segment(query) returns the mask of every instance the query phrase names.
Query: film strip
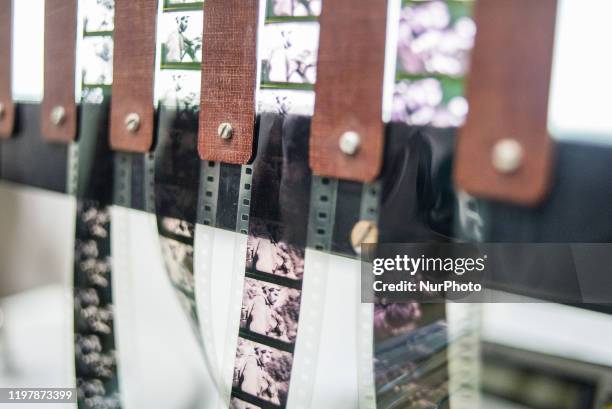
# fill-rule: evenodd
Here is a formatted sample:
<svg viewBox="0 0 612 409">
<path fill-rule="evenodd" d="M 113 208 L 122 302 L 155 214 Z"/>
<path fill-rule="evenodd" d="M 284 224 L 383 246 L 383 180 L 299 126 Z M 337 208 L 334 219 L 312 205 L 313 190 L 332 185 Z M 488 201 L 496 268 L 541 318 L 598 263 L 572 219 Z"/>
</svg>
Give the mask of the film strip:
<svg viewBox="0 0 612 409">
<path fill-rule="evenodd" d="M 361 304 L 357 306 L 358 310 L 357 314 L 359 318 L 358 323 L 359 328 L 358 333 L 358 372 L 359 408 L 377 408 L 377 397 L 374 380 L 375 346 L 376 339 L 374 335 L 376 330 L 374 314 L 381 308 L 377 305 Z M 358 235 L 359 237 L 352 238 L 352 244 L 359 247 L 362 243 L 377 242 L 378 238 L 377 228 L 381 196 L 381 187 L 379 182 L 368 184 L 363 184 L 360 203 L 360 219 L 358 223 L 364 226 L 361 230 L 353 230 L 352 236 Z M 356 247 L 355 251 L 360 253 L 360 248 Z"/>
<path fill-rule="evenodd" d="M 261 37 L 259 41 L 261 66 L 260 87 L 258 98 L 258 112 L 277 112 L 281 114 L 312 115 L 314 108 L 314 85 L 316 81 L 316 72 L 318 52 L 319 30 L 319 25 L 318 21 L 321 10 L 322 0 L 285 1 L 267 0 L 265 6 L 265 20 L 260 33 Z"/>
<path fill-rule="evenodd" d="M 480 408 L 481 368 L 481 327 L 482 307 L 478 304 L 454 304 L 447 304 L 448 327 L 449 337 L 452 341 L 449 346 L 448 355 L 449 383 L 450 397 L 449 401 L 450 407 L 459 409 L 470 408 Z"/>
<path fill-rule="evenodd" d="M 318 352 L 322 332 L 325 304 L 328 288 L 328 280 L 333 224 L 335 219 L 337 188 L 337 180 L 312 176 L 309 209 L 307 239 L 307 244 L 301 300 L 300 317 L 300 332 L 296 344 L 294 355 L 292 371 L 299 376 L 299 381 L 291 382 L 287 407 L 298 408 L 307 408 L 312 407 L 312 399 L 317 371 L 317 359 L 312 359 Z"/>
<path fill-rule="evenodd" d="M 183 308 L 190 318 L 196 329 L 199 335 L 198 315 L 195 300 L 195 287 L 193 271 L 193 251 L 194 231 L 195 225 L 184 220 L 169 218 L 164 218 L 159 221 L 158 226 L 163 257 L 166 262 L 166 266 L 169 277 L 181 304 Z"/>
<path fill-rule="evenodd" d="M 307 162 L 303 155 L 307 148 L 308 139 L 303 137 L 308 128 L 308 121 L 301 117 L 287 117 L 263 114 L 261 118 L 259 138 L 259 149 L 253 168 L 251 191 L 249 225 L 238 337 L 233 370 L 230 407 L 286 407 L 298 329 L 303 282 L 310 186 L 310 175 Z M 279 204 L 270 207 L 270 202 Z"/>
<path fill-rule="evenodd" d="M 480 339 L 479 334 L 480 309 L 476 306 L 455 304 L 431 304 L 420 303 L 400 304 L 382 304 L 374 305 L 374 343 L 376 402 L 377 408 L 404 407 L 409 408 L 430 407 L 479 408 L 478 388 Z M 471 17 L 472 1 L 421 1 L 403 0 L 399 16 L 396 82 L 394 86 L 391 120 L 413 126 L 423 126 L 422 130 L 413 131 L 413 147 L 419 152 L 411 158 L 422 165 L 438 167 L 438 173 L 443 169 L 441 160 L 437 165 L 432 158 L 432 140 L 451 142 L 455 136 L 445 130 L 463 125 L 468 109 L 467 102 L 463 95 L 464 77 L 469 68 L 469 55 L 473 46 L 476 27 Z M 404 217 L 414 217 L 412 232 L 397 229 L 391 236 L 385 232 L 387 221 L 381 220 L 381 231 L 384 241 L 452 240 L 457 234 L 453 230 L 453 222 L 434 206 L 427 210 L 433 213 L 423 220 L 423 215 L 409 214 Z M 393 204 L 383 202 L 383 214 L 393 210 Z M 441 157 L 448 155 L 448 147 L 435 153 Z M 427 201 L 425 192 L 415 193 L 421 197 L 418 201 Z M 430 178 L 431 187 L 435 190 L 439 183 Z M 429 192 L 441 198 L 444 193 L 442 188 L 439 192 Z M 424 222 L 431 232 L 421 231 Z M 423 172 L 414 169 L 408 173 L 418 174 Z M 373 407 L 369 398 L 365 407 Z M 461 195 L 452 201 L 462 202 Z"/>
<path fill-rule="evenodd" d="M 108 100 L 112 78 L 112 43 L 113 1 L 83 0 L 79 2 L 82 33 L 78 47 L 82 70 L 81 87 L 81 129 L 78 143 L 70 145 L 68 181 L 69 188 L 77 197 L 74 273 L 75 303 L 75 364 L 79 408 L 98 408 L 113 409 L 122 407 L 119 391 L 113 298 L 113 287 L 111 247 L 111 202 L 112 158 L 107 146 Z"/>
<path fill-rule="evenodd" d="M 329 247 L 333 220 L 332 182 L 325 180 L 331 190 L 329 195 L 321 194 L 325 201 L 318 202 L 322 206 L 316 214 L 309 213 L 311 186 L 307 160 L 309 120 L 295 115 L 311 115 L 314 108 L 314 89 L 321 1 L 315 0 L 296 2 L 267 1 L 259 39 L 261 68 L 259 90 L 257 99 L 260 116 L 258 150 L 252 169 L 252 183 L 241 182 L 241 191 L 245 197 L 240 196 L 238 219 L 240 233 L 248 235 L 243 273 L 236 271 L 234 277 L 233 304 L 240 305 L 238 337 L 228 328 L 227 345 L 237 345 L 224 356 L 234 366 L 225 368 L 223 375 L 231 378 L 230 408 L 309 407 L 316 368 L 316 356 L 322 306 L 313 299 L 323 296 L 326 261 L 321 261 L 306 279 L 305 272 L 307 240 L 318 241 L 319 252 Z M 319 228 L 308 233 L 309 220 L 318 220 Z M 295 367 L 299 372 L 299 377 L 292 376 Z M 246 202 L 251 206 L 250 216 L 247 212 Z M 303 313 L 303 306 L 308 306 L 308 314 Z M 329 211 L 325 219 L 318 217 Z"/>
<path fill-rule="evenodd" d="M 218 243 L 215 239 L 215 229 L 246 232 L 245 222 L 248 226 L 249 200 L 248 191 L 239 187 L 248 184 L 251 170 L 249 166 L 240 166 L 199 160 L 197 156 L 198 120 L 200 96 L 203 2 L 180 2 L 166 0 L 161 7 L 158 41 L 160 60 L 156 92 L 160 107 L 158 140 L 155 153 L 156 161 L 155 182 L 159 233 L 168 272 L 190 315 L 197 335 L 203 347 L 204 357 L 218 390 L 222 389 L 216 346 L 223 348 L 223 338 L 215 338 L 219 332 L 225 335 L 225 331 L 213 331 L 215 315 L 219 314 L 218 310 L 212 311 L 212 301 L 218 291 L 213 291 L 210 284 L 213 280 L 212 266 L 213 250 Z M 196 249 L 194 245 L 195 235 L 199 244 Z M 242 220 L 241 214 L 246 214 L 246 220 Z M 178 227 L 181 233 L 175 234 Z"/>
<path fill-rule="evenodd" d="M 169 124 L 168 129 L 187 128 L 191 114 L 197 116 L 196 104 L 199 99 L 199 73 L 201 57 L 201 24 L 202 2 L 180 2 L 164 1 L 160 18 L 159 48 L 161 52 L 158 97 L 164 107 L 160 116 L 160 134 L 156 154 L 157 168 L 156 183 L 158 199 L 159 230 L 163 246 L 171 245 L 180 250 L 174 253 L 166 250 L 164 258 L 169 270 L 176 269 L 178 257 L 176 253 L 193 254 L 193 238 L 183 236 L 180 243 L 164 225 L 172 224 L 184 226 L 184 231 L 190 231 L 192 225 L 201 235 L 196 256 L 202 258 L 193 265 L 193 259 L 187 257 L 180 268 L 184 271 L 195 270 L 195 291 L 197 298 L 199 325 L 209 367 L 216 367 L 213 361 L 215 357 L 214 342 L 209 342 L 212 335 L 212 314 L 204 313 L 210 309 L 211 287 L 204 284 L 210 280 L 210 260 L 215 241 L 214 227 L 237 232 L 246 238 L 249 229 L 250 187 L 253 169 L 249 166 L 239 166 L 209 162 L 201 162 L 199 178 L 192 174 L 192 162 L 180 159 L 182 155 L 192 154 L 186 150 L 192 135 L 165 135 L 164 112 L 167 108 L 168 118 L 173 117 L 175 123 Z M 299 106 L 298 110 L 312 110 L 312 87 L 291 89 L 291 81 L 286 81 L 288 91 L 301 96 L 293 106 Z M 199 185 L 197 216 L 198 226 L 194 223 L 194 212 L 182 197 L 193 197 L 190 187 Z M 288 113 L 289 102 L 287 98 L 273 97 L 274 103 L 268 108 L 276 112 Z M 189 174 L 182 178 L 163 168 L 171 163 L 181 164 L 181 169 L 185 169 L 188 162 Z M 234 295 L 241 293 L 242 279 L 233 277 L 231 285 Z M 288 16 L 287 23 L 313 23 L 293 16 Z M 235 350 L 226 349 L 226 356 L 233 362 Z M 238 242 L 233 248 L 245 250 L 246 243 Z M 185 146 L 176 147 L 176 138 L 181 138 Z M 165 200 L 165 191 L 172 192 L 172 196 Z M 273 12 L 269 4 L 266 15 L 271 16 Z M 280 90 L 280 82 L 269 89 Z M 240 295 L 236 297 L 236 305 L 241 305 Z M 265 104 L 259 103 L 260 111 L 265 110 Z M 316 48 L 309 47 L 316 58 Z M 284 35 L 282 30 L 277 32 L 280 39 Z M 226 396 L 231 386 L 225 385 Z M 262 80 L 262 90 L 268 81 Z M 262 101 L 263 90 L 257 100 Z M 283 105 L 275 102 L 283 100 Z"/>
<path fill-rule="evenodd" d="M 227 316 L 228 324 L 225 329 L 224 349 L 219 367 L 219 381 L 218 385 L 219 395 L 219 407 L 223 408 L 228 407 L 232 394 L 234 370 L 233 364 L 235 357 L 236 346 L 238 342 L 238 334 L 240 330 L 242 313 L 241 306 L 244 287 L 246 264 L 244 254 L 248 244 L 248 236 L 250 221 L 250 211 L 252 203 L 253 175 L 253 165 L 244 165 L 239 168 L 240 172 L 235 222 L 235 238 L 233 250 L 234 260 L 230 270 L 217 273 L 228 273 L 231 278 Z M 213 287 L 209 286 L 207 290 L 212 291 Z M 210 339 L 209 344 L 215 345 Z"/>
<path fill-rule="evenodd" d="M 77 204 L 77 232 L 75 244 L 75 358 L 79 408 L 121 408 L 121 403 L 119 398 L 116 353 L 113 316 L 113 301 L 111 283 L 110 236 L 110 215 L 108 207 L 100 207 L 98 202 L 81 200 Z"/>
<path fill-rule="evenodd" d="M 158 15 L 158 65 L 156 75 L 156 99 L 160 105 L 158 138 L 155 154 L 155 196 L 157 211 L 157 223 L 163 259 L 172 285 L 184 310 L 188 316 L 197 337 L 202 345 L 198 310 L 195 299 L 194 256 L 194 245 L 197 208 L 197 189 L 199 177 L 199 162 L 197 158 L 197 122 L 198 118 L 203 21 L 201 17 L 203 2 L 163 0 L 160 4 L 160 11 Z"/>
<path fill-rule="evenodd" d="M 195 212 L 197 197 L 196 189 L 192 187 L 191 192 L 185 194 L 194 200 L 190 204 L 175 197 L 168 196 L 174 191 L 164 180 L 164 176 L 168 175 L 167 171 L 161 169 L 165 163 L 159 154 L 162 149 L 156 151 L 157 156 L 154 188 L 156 193 L 155 198 L 157 205 L 165 209 L 158 212 L 157 225 L 162 254 L 168 276 L 183 309 L 188 316 L 196 334 L 199 339 L 199 322 L 195 299 L 194 262 Z M 193 215 L 191 217 L 183 212 L 180 205 L 186 205 Z M 196 127 L 194 135 L 194 143 L 197 132 Z M 177 198 L 177 203 L 172 202 Z"/>
</svg>

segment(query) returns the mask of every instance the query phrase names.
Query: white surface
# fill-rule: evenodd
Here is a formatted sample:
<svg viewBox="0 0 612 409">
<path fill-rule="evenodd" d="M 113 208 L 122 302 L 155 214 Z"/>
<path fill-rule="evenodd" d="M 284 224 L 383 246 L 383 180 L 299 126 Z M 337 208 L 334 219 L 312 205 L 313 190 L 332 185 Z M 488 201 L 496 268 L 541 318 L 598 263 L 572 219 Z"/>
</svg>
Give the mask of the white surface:
<svg viewBox="0 0 612 409">
<path fill-rule="evenodd" d="M 4 318 L 4 324 L 0 323 L 0 387 L 74 387 L 72 305 L 72 293 L 71 282 L 74 239 L 74 217 L 76 206 L 74 198 L 41 190 L 8 184 L 1 182 L 0 187 L 0 229 L 3 233 L 3 239 L 0 244 L 0 298 L 0 311 Z M 48 404 L 48 409 L 73 408 L 72 404 L 56 405 Z M 23 405 L 6 405 L 2 408 L 23 408 Z"/>
<path fill-rule="evenodd" d="M 58 284 L 38 288 L 3 299 L 0 303 L 0 307 L 4 313 L 5 319 L 4 332 L 0 338 L 0 370 L 0 387 L 75 387 L 74 370 L 72 365 L 74 353 L 72 342 L 72 324 L 71 315 L 72 303 L 71 290 L 67 285 Z M 48 404 L 49 409 L 66 409 L 76 407 L 74 404 Z M 3 404 L 1 408 L 23 408 L 22 404 Z"/>
<path fill-rule="evenodd" d="M 43 93 L 44 25 L 44 0 L 13 0 L 14 13 L 13 34 L 13 96 L 16 101 L 41 101 Z"/>
<path fill-rule="evenodd" d="M 197 224 L 195 234 L 194 265 L 197 306 L 200 319 L 200 329 L 203 336 L 210 374 L 215 380 L 214 388 L 209 395 L 209 399 L 212 403 L 208 407 L 227 407 L 227 403 L 220 403 L 226 400 L 231 384 L 231 377 L 225 380 L 229 365 L 233 368 L 233 356 L 239 323 L 239 314 L 234 314 L 229 301 L 237 298 L 235 293 L 232 297 L 232 290 L 235 278 L 233 260 L 238 259 L 240 255 L 246 255 L 246 243 L 243 235 Z M 217 388 L 226 387 L 222 400 Z M 229 333 L 233 336 L 233 345 L 226 339 Z M 242 297 L 242 287 L 234 291 L 240 291 L 238 299 Z M 224 358 L 228 359 L 227 365 Z M 244 271 L 244 263 L 241 270 Z"/>
<path fill-rule="evenodd" d="M 21 291 L 35 286 L 60 282 L 64 278 L 67 271 L 72 271 L 72 263 L 74 228 L 74 217 L 76 209 L 76 200 L 68 196 L 41 190 L 0 182 L 0 229 L 3 238 L 0 243 L 0 296 L 10 293 Z"/>
<path fill-rule="evenodd" d="M 16 101 L 25 102 L 41 102 L 43 97 L 44 77 L 44 0 L 13 0 L 13 46 L 12 51 L 13 97 Z M 81 85 L 78 74 L 81 70 L 75 68 L 77 74 L 75 78 L 75 98 L 80 95 Z M 79 15 L 77 26 L 77 33 L 81 33 L 83 29 L 82 15 Z M 77 67 L 81 67 L 81 53 L 77 52 Z M 80 46 L 80 36 L 77 36 L 77 47 Z"/>
<path fill-rule="evenodd" d="M 174 294 L 163 267 L 154 216 L 146 213 L 113 207 L 113 221 L 112 228 L 114 257 L 113 264 L 113 293 L 115 297 L 116 326 L 120 364 L 120 377 L 122 398 L 126 409 L 149 408 L 153 407 L 183 409 L 206 408 L 213 392 L 212 383 L 205 370 L 203 356 L 187 318 Z M 128 244 L 122 251 L 115 246 L 115 241 L 120 245 Z"/>
<path fill-rule="evenodd" d="M 483 338 L 488 341 L 516 348 L 520 348 L 528 350 L 606 366 L 612 366 L 612 350 L 609 343 L 612 338 L 612 316 L 576 308 L 561 305 L 545 303 L 521 304 L 492 304 L 483 304 Z"/>
<path fill-rule="evenodd" d="M 321 335 L 317 360 L 317 370 L 311 408 L 324 409 L 350 409 L 358 407 L 357 350 L 357 319 L 359 296 L 360 263 L 352 259 L 331 255 L 329 261 L 328 278 Z"/>
<path fill-rule="evenodd" d="M 571 139 L 589 142 L 612 144 L 612 116 L 609 109 L 612 92 L 612 53 L 608 52 L 612 29 L 609 18 L 612 13 L 612 3 L 608 0 L 560 0 L 559 4 L 555 50 L 549 110 L 549 130 L 554 137 L 560 139 Z"/>
</svg>

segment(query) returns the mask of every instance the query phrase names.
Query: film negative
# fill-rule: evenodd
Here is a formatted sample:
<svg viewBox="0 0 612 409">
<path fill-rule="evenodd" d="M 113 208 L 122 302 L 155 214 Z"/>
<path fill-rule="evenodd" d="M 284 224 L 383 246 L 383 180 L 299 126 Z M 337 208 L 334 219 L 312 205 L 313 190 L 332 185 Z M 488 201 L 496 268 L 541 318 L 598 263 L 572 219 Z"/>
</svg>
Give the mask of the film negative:
<svg viewBox="0 0 612 409">
<path fill-rule="evenodd" d="M 316 79 L 319 33 L 319 25 L 318 21 L 322 4 L 321 0 L 308 0 L 304 1 L 266 0 L 265 5 L 264 21 L 260 31 L 260 89 L 258 95 L 258 112 L 276 112 L 280 114 L 312 115 L 314 108 L 314 86 Z"/>
<path fill-rule="evenodd" d="M 199 171 L 200 163 L 197 157 L 197 126 L 199 107 L 199 72 L 201 61 L 202 37 L 202 3 L 163 1 L 158 16 L 158 51 L 161 56 L 156 73 L 156 99 L 159 103 L 157 141 L 155 149 L 154 192 L 157 224 L 163 259 L 169 279 L 185 312 L 188 316 L 198 340 L 202 345 L 197 307 L 195 302 L 194 249 L 195 226 L 197 213 Z"/>
<path fill-rule="evenodd" d="M 199 334 L 198 319 L 197 309 L 195 303 L 195 288 L 193 270 L 193 254 L 194 224 L 178 219 L 168 218 L 164 218 L 159 221 L 160 240 L 162 249 L 162 254 L 166 263 L 166 267 L 172 284 L 183 308 L 190 318 L 193 324 L 197 334 Z"/>
<path fill-rule="evenodd" d="M 298 333 L 304 267 L 310 187 L 310 173 L 303 153 L 307 150 L 308 121 L 302 117 L 286 117 L 265 113 L 261 118 L 257 156 L 253 165 L 253 180 L 251 188 L 251 211 L 249 219 L 247 250 L 240 316 L 239 336 L 233 371 L 231 407 L 244 407 L 244 402 L 261 407 L 285 407 L 287 403 L 295 345 Z"/>
<path fill-rule="evenodd" d="M 83 118 L 78 149 L 78 176 L 76 185 L 77 207 L 75 241 L 74 278 L 75 298 L 75 358 L 79 408 L 120 408 L 114 317 L 111 242 L 111 220 L 110 207 L 112 191 L 112 184 L 108 183 L 112 178 L 112 157 L 107 145 L 108 104 L 95 105 L 87 104 L 82 107 Z"/>
<path fill-rule="evenodd" d="M 112 290 L 111 286 L 110 233 L 110 215 L 108 207 L 100 207 L 97 202 L 80 200 L 77 206 L 77 231 L 75 247 L 75 360 L 79 408 L 121 408 L 118 384 L 116 350 L 114 334 Z"/>
<path fill-rule="evenodd" d="M 119 390 L 118 359 L 115 323 L 113 263 L 111 253 L 111 211 L 113 179 L 113 159 L 108 144 L 108 131 L 109 111 L 108 100 L 112 78 L 112 29 L 113 9 L 112 2 L 79 1 L 82 34 L 78 46 L 79 59 L 82 63 L 81 92 L 81 123 L 78 142 L 70 146 L 69 186 L 73 188 L 77 198 L 74 269 L 75 361 L 78 408 L 98 408 L 117 409 L 122 407 Z"/>
<path fill-rule="evenodd" d="M 236 231 L 249 234 L 246 243 L 246 260 L 235 267 L 244 271 L 235 273 L 232 294 L 236 294 L 233 302 L 240 305 L 237 339 L 229 327 L 225 345 L 237 345 L 226 353 L 223 376 L 231 378 L 231 396 L 227 396 L 231 408 L 260 407 L 309 407 L 316 367 L 316 359 L 303 359 L 306 354 L 315 356 L 317 348 L 317 324 L 322 310 L 311 299 L 313 295 L 320 297 L 325 287 L 322 274 L 308 279 L 304 277 L 311 189 L 307 155 L 310 120 L 297 114 L 308 115 L 313 113 L 319 26 L 318 22 L 321 6 L 319 1 L 293 2 L 266 1 L 264 22 L 260 30 L 260 48 L 261 69 L 257 108 L 260 115 L 258 130 L 258 150 L 252 169 L 252 183 L 240 183 L 243 194 L 238 206 L 250 204 L 250 215 L 244 207 L 237 218 L 244 225 Z M 300 325 L 304 304 L 310 307 L 306 325 Z M 300 377 L 292 376 L 293 368 L 298 368 Z M 326 268 L 324 260 L 318 267 L 322 270 Z M 332 224 L 332 213 L 325 224 Z"/>
<path fill-rule="evenodd" d="M 210 287 L 213 280 L 217 287 L 233 285 L 231 270 L 226 275 L 222 274 L 233 266 L 225 262 L 212 278 L 213 249 L 233 254 L 238 245 L 228 232 L 247 232 L 249 208 L 248 191 L 240 188 L 249 182 L 251 167 L 198 160 L 197 154 L 198 122 L 201 83 L 202 13 L 203 6 L 201 2 L 178 3 L 166 0 L 161 8 L 158 41 L 161 59 L 157 76 L 157 98 L 160 103 L 157 142 L 155 152 L 155 192 L 158 229 L 167 271 L 191 321 L 203 351 L 206 364 L 218 392 L 222 390 L 221 369 L 225 331 L 224 312 L 216 307 L 213 312 L 212 304 L 222 291 Z M 207 402 L 217 401 L 218 396 L 209 396 Z M 220 229 L 227 232 L 221 240 Z M 243 220 L 241 214 L 246 214 L 247 219 Z"/>
<path fill-rule="evenodd" d="M 158 142 L 155 153 L 155 193 L 157 222 L 163 259 L 171 282 L 185 311 L 190 318 L 193 327 L 199 338 L 200 334 L 198 316 L 195 300 L 194 255 L 194 240 L 198 198 L 198 182 L 200 174 L 200 161 L 195 154 L 197 147 L 197 110 L 184 109 L 162 105 L 160 109 L 159 120 Z"/>
</svg>

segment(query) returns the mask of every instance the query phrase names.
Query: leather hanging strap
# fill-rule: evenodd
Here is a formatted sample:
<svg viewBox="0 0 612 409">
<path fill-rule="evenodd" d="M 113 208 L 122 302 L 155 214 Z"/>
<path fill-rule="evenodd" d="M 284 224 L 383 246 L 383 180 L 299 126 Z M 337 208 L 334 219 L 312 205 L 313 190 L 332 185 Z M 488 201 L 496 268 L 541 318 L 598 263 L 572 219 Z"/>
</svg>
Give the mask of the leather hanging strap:
<svg viewBox="0 0 612 409">
<path fill-rule="evenodd" d="M 257 75 L 257 32 L 259 8 L 257 0 L 207 0 L 205 4 L 204 21 L 202 83 L 199 143 L 198 147 L 200 156 L 203 160 L 217 161 L 236 164 L 246 164 L 252 158 L 255 120 L 255 95 Z"/>
<path fill-rule="evenodd" d="M 384 126 L 382 120 L 382 106 L 387 10 L 387 0 L 331 0 L 324 2 L 320 19 L 321 26 L 316 89 L 316 101 L 310 143 L 310 165 L 316 175 L 367 182 L 375 179 L 380 173 L 384 141 Z"/>
<path fill-rule="evenodd" d="M 77 129 L 77 109 L 75 99 L 75 81 L 77 18 L 77 0 L 45 0 L 45 29 L 44 52 L 44 97 L 41 110 L 41 132 L 46 141 L 68 143 L 76 139 Z"/>
<path fill-rule="evenodd" d="M 12 134 L 14 126 L 14 104 L 12 98 L 12 60 L 11 56 L 12 52 L 12 0 L 0 0 L 0 138 L 7 138 Z"/>
<path fill-rule="evenodd" d="M 475 17 L 478 31 L 473 52 L 467 95 L 470 106 L 466 124 L 460 132 L 455 173 L 456 182 L 459 188 L 476 196 L 523 205 L 536 205 L 544 199 L 550 187 L 554 146 L 547 129 L 547 119 L 549 91 L 551 77 L 557 8 L 557 0 L 478 0 L 475 7 Z"/>
<path fill-rule="evenodd" d="M 113 78 L 111 110 L 110 139 L 111 146 L 114 150 L 145 153 L 152 149 L 154 137 L 154 103 L 153 98 L 155 63 L 157 0 L 115 0 L 115 16 Z"/>
</svg>

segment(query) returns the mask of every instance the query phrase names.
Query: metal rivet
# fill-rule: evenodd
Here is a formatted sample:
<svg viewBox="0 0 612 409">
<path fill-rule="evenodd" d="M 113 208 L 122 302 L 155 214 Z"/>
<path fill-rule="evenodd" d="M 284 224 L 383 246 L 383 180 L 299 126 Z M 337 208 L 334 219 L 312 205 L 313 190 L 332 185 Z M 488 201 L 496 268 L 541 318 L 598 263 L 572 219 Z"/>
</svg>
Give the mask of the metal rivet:
<svg viewBox="0 0 612 409">
<path fill-rule="evenodd" d="M 358 254 L 361 254 L 361 245 L 365 243 L 370 243 L 374 244 L 378 242 L 378 229 L 376 225 L 373 221 L 365 220 L 361 220 L 355 224 L 351 232 L 350 240 L 354 251 Z"/>
<path fill-rule="evenodd" d="M 229 123 L 221 123 L 218 128 L 218 134 L 222 139 L 227 140 L 233 137 L 233 128 L 231 124 Z"/>
<path fill-rule="evenodd" d="M 126 117 L 124 122 L 126 128 L 130 133 L 134 133 L 138 131 L 140 127 L 141 121 L 141 120 L 140 116 L 136 113 L 129 113 Z"/>
<path fill-rule="evenodd" d="M 6 110 L 4 104 L 0 102 L 0 118 L 1 120 L 4 116 Z"/>
<path fill-rule="evenodd" d="M 498 141 L 493 148 L 492 155 L 492 163 L 495 169 L 501 173 L 507 174 L 512 173 L 518 170 L 522 164 L 524 153 L 523 148 L 519 142 L 514 139 L 508 139 L 503 139 Z"/>
<path fill-rule="evenodd" d="M 59 126 L 63 124 L 66 119 L 66 111 L 64 107 L 62 106 L 57 106 L 52 109 L 52 110 L 50 114 L 50 118 L 51 122 L 54 126 Z"/>
<path fill-rule="evenodd" d="M 360 138 L 359 134 L 353 131 L 347 131 L 340 137 L 339 144 L 340 149 L 344 154 L 349 155 L 355 155 L 358 150 L 360 146 Z"/>
</svg>

